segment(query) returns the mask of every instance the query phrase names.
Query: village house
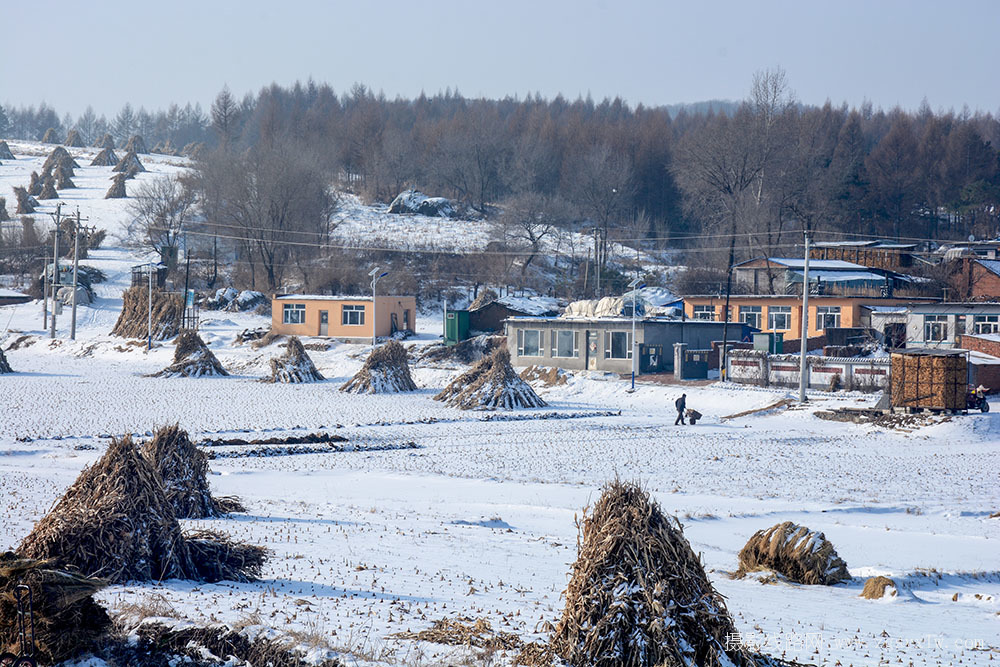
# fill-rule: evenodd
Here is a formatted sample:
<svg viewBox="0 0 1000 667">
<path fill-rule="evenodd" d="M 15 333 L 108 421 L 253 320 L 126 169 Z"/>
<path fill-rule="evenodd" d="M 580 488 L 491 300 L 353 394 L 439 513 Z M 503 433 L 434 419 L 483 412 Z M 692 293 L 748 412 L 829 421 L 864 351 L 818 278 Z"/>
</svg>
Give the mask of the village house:
<svg viewBox="0 0 1000 667">
<path fill-rule="evenodd" d="M 927 281 L 888 270 L 869 267 L 841 260 L 810 260 L 808 275 L 811 294 L 828 294 L 888 297 L 900 292 L 905 292 L 911 296 L 919 294 Z M 805 262 L 804 258 L 765 258 L 761 257 L 743 262 L 733 267 L 733 279 L 737 287 L 749 290 L 751 294 L 786 295 L 801 294 Z"/>
<path fill-rule="evenodd" d="M 801 335 L 802 297 L 789 295 L 730 295 L 730 322 L 741 322 L 763 332 L 783 333 L 785 340 L 798 339 Z M 808 337 L 822 336 L 826 328 L 853 328 L 870 326 L 870 311 L 865 307 L 871 305 L 903 305 L 914 303 L 915 299 L 900 299 L 851 296 L 815 295 L 809 297 Z M 716 295 L 686 296 L 684 300 L 684 315 L 690 319 L 720 322 L 724 320 L 725 297 Z M 927 302 L 937 302 L 932 299 L 923 299 Z"/>
<path fill-rule="evenodd" d="M 548 297 L 524 296 L 520 297 L 508 295 L 488 302 L 478 307 L 469 309 L 469 327 L 471 331 L 482 333 L 503 332 L 504 321 L 510 318 L 521 316 L 555 316 L 561 311 L 561 305 L 557 299 Z"/>
<path fill-rule="evenodd" d="M 628 373 L 632 371 L 633 340 L 632 335 L 633 320 L 629 317 L 517 317 L 506 320 L 507 343 L 513 366 L 547 366 L 573 370 L 584 370 Z M 635 319 L 635 341 L 637 345 L 638 373 L 674 372 L 674 343 L 683 343 L 694 353 L 701 351 L 707 352 L 714 342 L 723 340 L 723 323 L 717 322 L 659 318 Z M 729 340 L 734 342 L 749 339 L 749 326 L 730 322 L 727 334 Z"/>
<path fill-rule="evenodd" d="M 331 337 L 351 342 L 371 341 L 373 334 L 379 337 L 388 337 L 400 331 L 413 331 L 416 308 L 415 296 L 376 296 L 373 309 L 373 297 L 281 294 L 272 296 L 272 332 L 286 335 Z"/>
<path fill-rule="evenodd" d="M 933 303 L 909 304 L 906 314 L 906 347 L 927 348 L 952 348 L 960 346 L 960 340 L 963 335 L 990 335 L 1000 333 L 1000 302 L 958 302 L 956 303 Z"/>
</svg>

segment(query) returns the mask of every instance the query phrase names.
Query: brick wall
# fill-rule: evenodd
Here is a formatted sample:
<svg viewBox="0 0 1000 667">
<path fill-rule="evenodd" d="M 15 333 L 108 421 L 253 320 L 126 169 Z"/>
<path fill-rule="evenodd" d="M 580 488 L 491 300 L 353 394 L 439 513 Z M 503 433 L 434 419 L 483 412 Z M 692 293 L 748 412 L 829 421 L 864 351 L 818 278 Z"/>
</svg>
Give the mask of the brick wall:
<svg viewBox="0 0 1000 667">
<path fill-rule="evenodd" d="M 963 334 L 958 336 L 957 346 L 963 349 L 980 352 L 993 356 L 1000 357 L 1000 341 L 992 340 L 975 335 Z"/>
<path fill-rule="evenodd" d="M 1000 277 L 977 264 L 973 264 L 971 283 L 969 291 L 969 296 L 974 299 L 992 298 L 1000 296 Z"/>
<path fill-rule="evenodd" d="M 807 338 L 807 351 L 822 349 L 828 342 L 825 335 Z M 796 354 L 800 352 L 801 347 L 799 338 L 794 339 L 785 339 L 783 345 L 783 352 L 786 354 Z"/>
</svg>

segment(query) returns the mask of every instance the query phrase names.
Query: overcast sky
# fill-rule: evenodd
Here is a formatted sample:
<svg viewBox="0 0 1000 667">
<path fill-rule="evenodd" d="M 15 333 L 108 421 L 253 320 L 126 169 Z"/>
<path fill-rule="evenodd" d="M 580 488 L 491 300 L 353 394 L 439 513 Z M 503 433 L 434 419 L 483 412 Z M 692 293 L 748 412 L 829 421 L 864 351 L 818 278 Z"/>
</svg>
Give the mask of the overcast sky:
<svg viewBox="0 0 1000 667">
<path fill-rule="evenodd" d="M 285 85 L 310 78 L 330 83 L 339 94 L 358 81 L 391 97 L 458 89 L 466 97 L 561 93 L 571 99 L 590 93 L 595 100 L 616 96 L 650 105 L 745 97 L 755 70 L 783 66 L 798 100 L 812 104 L 870 101 L 877 106 L 916 109 L 925 96 L 933 109 L 1000 111 L 1000 0 L 715 0 L 711 1 L 473 0 L 160 0 L 63 0 L 1 1 L 0 103 L 18 105 L 47 103 L 61 113 L 79 114 L 88 104 L 110 117 L 126 102 L 152 110 L 190 101 L 207 106 L 225 83 L 239 96 L 273 82 Z"/>
</svg>

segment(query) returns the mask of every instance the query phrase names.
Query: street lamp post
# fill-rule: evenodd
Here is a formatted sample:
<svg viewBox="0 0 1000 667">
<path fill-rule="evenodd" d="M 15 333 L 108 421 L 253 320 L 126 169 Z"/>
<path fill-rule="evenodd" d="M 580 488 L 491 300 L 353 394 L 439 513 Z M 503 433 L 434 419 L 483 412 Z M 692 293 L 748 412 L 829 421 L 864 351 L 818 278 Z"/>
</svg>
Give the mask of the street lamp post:
<svg viewBox="0 0 1000 667">
<path fill-rule="evenodd" d="M 380 269 L 379 267 L 375 267 L 367 274 L 371 277 L 372 299 L 372 328 L 373 332 L 372 339 L 372 346 L 374 351 L 377 339 L 376 318 L 377 318 L 376 311 L 376 285 L 379 279 L 388 275 L 388 272 L 379 273 Z"/>
<path fill-rule="evenodd" d="M 632 291 L 632 310 L 631 314 L 632 324 L 632 347 L 631 345 L 632 359 L 631 386 L 629 392 L 635 392 L 635 381 L 638 358 L 638 348 L 636 338 L 636 314 L 637 292 L 640 286 L 640 278 L 636 277 L 627 285 Z"/>
</svg>

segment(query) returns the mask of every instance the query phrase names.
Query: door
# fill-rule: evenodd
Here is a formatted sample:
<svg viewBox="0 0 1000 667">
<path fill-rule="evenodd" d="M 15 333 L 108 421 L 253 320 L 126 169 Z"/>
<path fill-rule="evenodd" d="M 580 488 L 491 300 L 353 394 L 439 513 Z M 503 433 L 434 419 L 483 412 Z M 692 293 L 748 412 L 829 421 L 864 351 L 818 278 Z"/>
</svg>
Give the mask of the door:
<svg viewBox="0 0 1000 667">
<path fill-rule="evenodd" d="M 597 370 L 598 348 L 598 333 L 594 331 L 587 331 L 587 370 Z"/>
<path fill-rule="evenodd" d="M 319 311 L 320 316 L 319 335 L 322 336 L 328 336 L 328 322 L 329 324 L 328 311 L 326 310 Z"/>
</svg>

